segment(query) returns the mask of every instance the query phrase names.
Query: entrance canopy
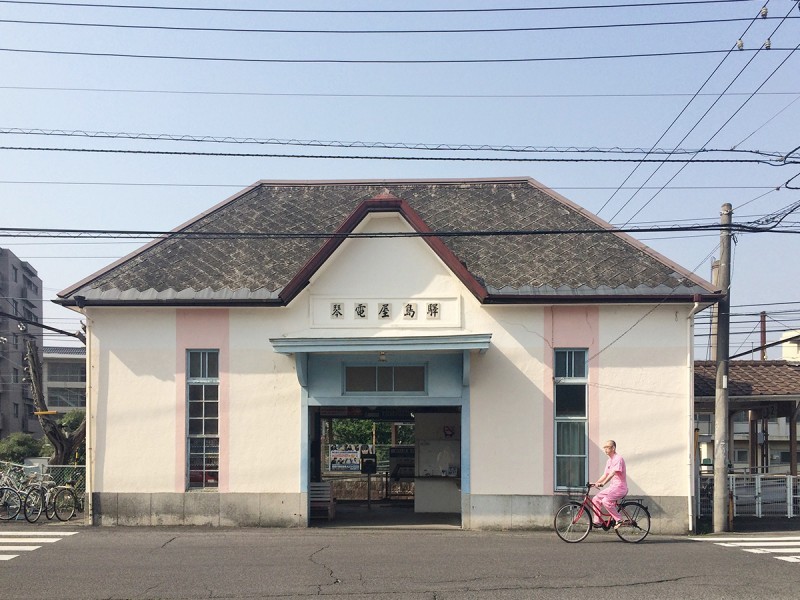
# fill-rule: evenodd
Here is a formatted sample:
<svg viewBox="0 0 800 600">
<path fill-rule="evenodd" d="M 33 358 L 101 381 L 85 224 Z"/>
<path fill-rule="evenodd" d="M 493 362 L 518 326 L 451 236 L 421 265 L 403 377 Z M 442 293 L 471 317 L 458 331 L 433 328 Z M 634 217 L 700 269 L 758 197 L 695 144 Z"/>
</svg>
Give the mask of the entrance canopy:
<svg viewBox="0 0 800 600">
<path fill-rule="evenodd" d="M 460 334 L 436 336 L 374 337 L 355 338 L 351 337 L 323 338 L 298 337 L 292 338 L 271 338 L 270 342 L 277 353 L 290 355 L 294 353 L 299 383 L 305 387 L 308 383 L 308 355 L 323 353 L 331 354 L 376 352 L 380 357 L 383 353 L 396 352 L 439 352 L 443 351 L 464 353 L 464 380 L 468 382 L 469 370 L 468 354 L 472 349 L 484 353 L 488 350 L 492 333 L 484 334 Z"/>
<path fill-rule="evenodd" d="M 323 353 L 408 351 L 415 352 L 477 350 L 484 354 L 488 350 L 492 333 L 484 334 L 463 334 L 436 336 L 377 337 L 359 338 L 346 337 L 332 338 L 309 338 L 305 337 L 287 338 L 273 338 L 269 340 L 276 352 L 283 354 L 310 353 Z"/>
</svg>

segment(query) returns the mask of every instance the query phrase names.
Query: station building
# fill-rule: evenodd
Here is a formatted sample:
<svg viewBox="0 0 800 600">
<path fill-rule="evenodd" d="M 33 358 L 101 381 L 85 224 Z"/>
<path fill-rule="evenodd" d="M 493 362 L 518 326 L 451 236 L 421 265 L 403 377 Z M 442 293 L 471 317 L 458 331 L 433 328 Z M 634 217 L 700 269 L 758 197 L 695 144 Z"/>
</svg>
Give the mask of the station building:
<svg viewBox="0 0 800 600">
<path fill-rule="evenodd" d="M 262 181 L 246 189 L 59 294 L 57 302 L 81 312 L 87 323 L 88 484 L 95 524 L 191 524 L 306 527 L 311 523 L 309 491 L 320 478 L 322 422 L 333 415 L 363 415 L 415 423 L 415 512 L 455 515 L 464 529 L 505 529 L 547 527 L 564 498 L 598 477 L 605 463 L 602 441 L 613 437 L 628 466 L 630 496 L 643 499 L 652 511 L 654 532 L 680 533 L 691 529 L 694 463 L 693 314 L 720 298 L 713 286 L 530 178 L 404 181 Z"/>
</svg>

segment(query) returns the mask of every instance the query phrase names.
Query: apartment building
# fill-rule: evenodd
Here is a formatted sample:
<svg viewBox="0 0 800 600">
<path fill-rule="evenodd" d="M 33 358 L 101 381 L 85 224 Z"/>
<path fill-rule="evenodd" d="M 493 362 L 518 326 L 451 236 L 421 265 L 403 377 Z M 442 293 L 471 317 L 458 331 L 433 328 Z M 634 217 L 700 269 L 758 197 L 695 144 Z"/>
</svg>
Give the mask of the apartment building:
<svg viewBox="0 0 800 600">
<path fill-rule="evenodd" d="M 34 268 L 7 249 L 0 248 L 0 438 L 19 431 L 41 436 L 42 432 L 34 413 L 34 408 L 30 387 L 24 383 L 24 357 L 27 339 L 37 339 L 37 347 L 41 347 L 41 328 L 19 322 L 15 317 L 34 322 L 42 322 L 42 282 Z"/>
<path fill-rule="evenodd" d="M 86 403 L 86 347 L 68 347 L 46 346 L 43 351 L 42 375 L 44 396 L 48 408 L 59 413 L 66 413 L 76 409 L 84 410 Z"/>
</svg>

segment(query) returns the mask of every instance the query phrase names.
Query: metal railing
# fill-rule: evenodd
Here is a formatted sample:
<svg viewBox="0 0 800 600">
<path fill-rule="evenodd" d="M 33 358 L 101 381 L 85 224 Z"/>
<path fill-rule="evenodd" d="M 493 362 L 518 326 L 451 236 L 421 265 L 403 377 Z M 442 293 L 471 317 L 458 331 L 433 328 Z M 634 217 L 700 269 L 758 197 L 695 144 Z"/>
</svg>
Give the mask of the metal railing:
<svg viewBox="0 0 800 600">
<path fill-rule="evenodd" d="M 746 474 L 729 474 L 727 483 L 733 499 L 733 517 L 785 517 L 789 518 L 800 517 L 800 477 L 788 475 Z M 713 475 L 701 474 L 697 488 L 696 505 L 699 516 L 711 516 L 713 512 Z"/>
</svg>

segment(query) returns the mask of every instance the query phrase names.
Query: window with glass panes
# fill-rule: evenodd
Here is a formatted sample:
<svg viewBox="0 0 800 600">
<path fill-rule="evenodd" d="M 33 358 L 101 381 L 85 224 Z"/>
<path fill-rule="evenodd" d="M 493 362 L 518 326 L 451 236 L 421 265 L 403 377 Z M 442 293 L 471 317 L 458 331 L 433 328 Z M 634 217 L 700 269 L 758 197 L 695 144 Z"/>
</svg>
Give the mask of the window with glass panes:
<svg viewBox="0 0 800 600">
<path fill-rule="evenodd" d="M 554 434 L 555 454 L 555 489 L 578 488 L 585 485 L 588 477 L 587 432 L 587 351 L 578 349 L 557 349 L 555 353 L 554 375 L 555 379 L 554 400 L 555 430 Z"/>
<path fill-rule="evenodd" d="M 426 391 L 426 369 L 424 365 L 410 365 L 402 366 L 389 365 L 385 366 L 345 366 L 344 389 L 345 393 L 422 393 Z"/>
<path fill-rule="evenodd" d="M 215 350 L 189 350 L 187 354 L 187 402 L 188 484 L 188 488 L 217 488 L 219 480 L 219 352 Z"/>
</svg>

